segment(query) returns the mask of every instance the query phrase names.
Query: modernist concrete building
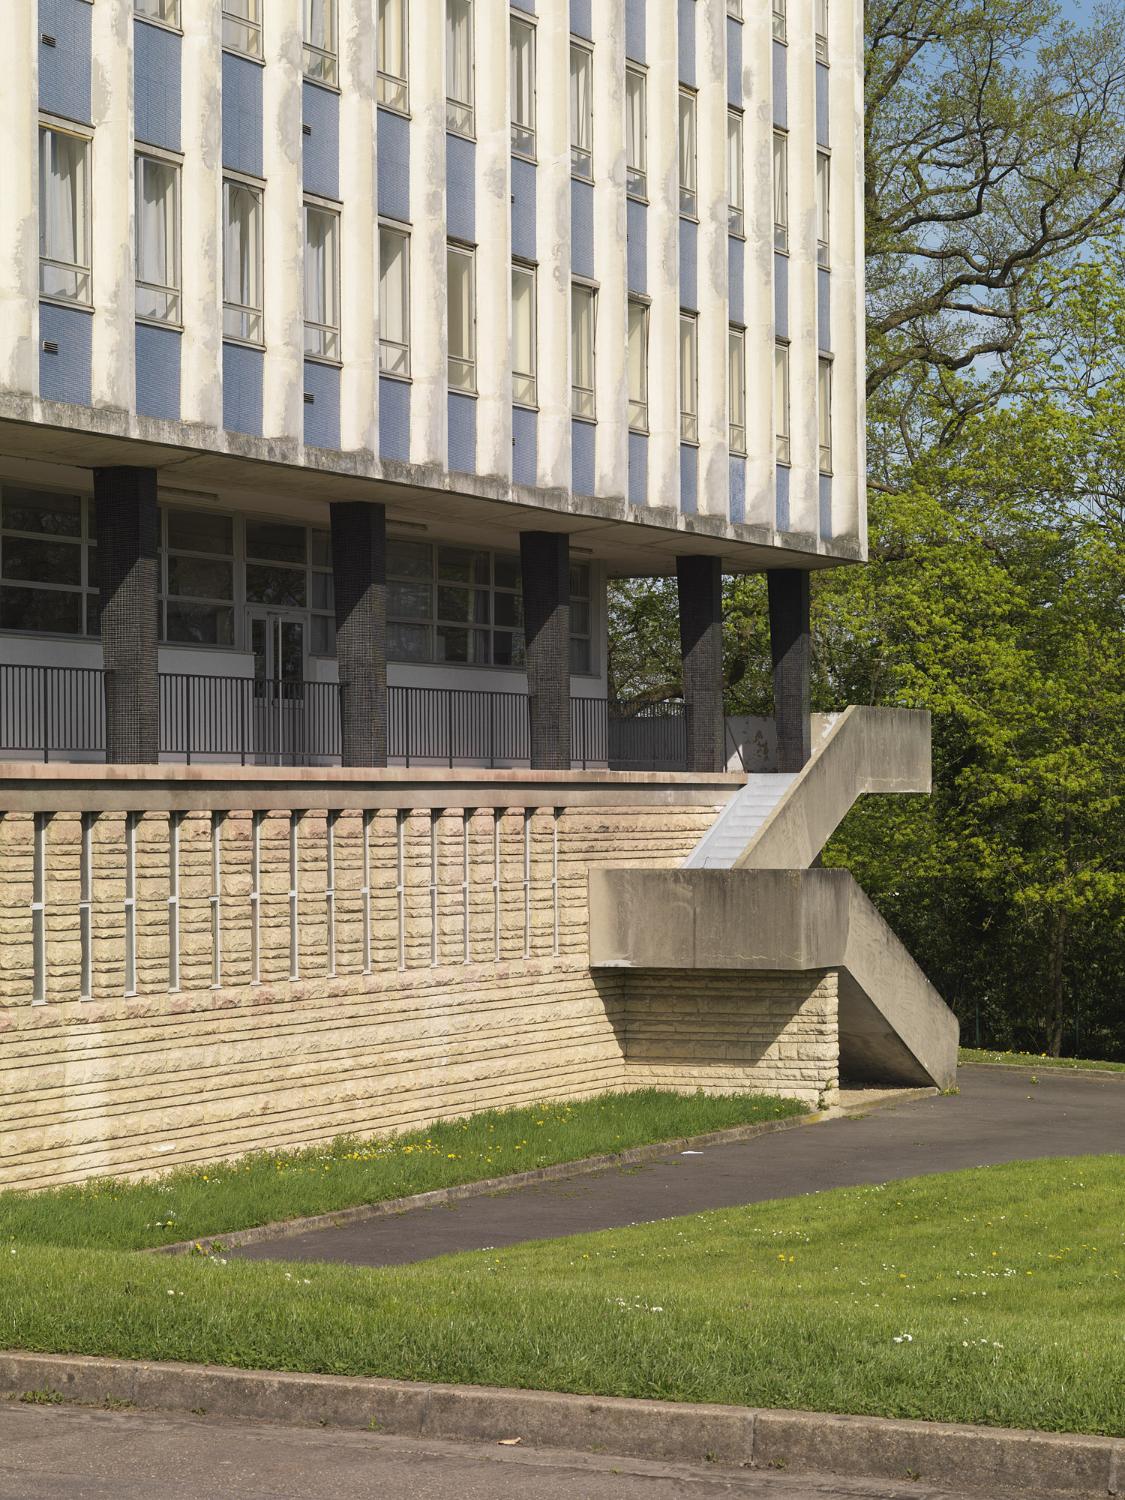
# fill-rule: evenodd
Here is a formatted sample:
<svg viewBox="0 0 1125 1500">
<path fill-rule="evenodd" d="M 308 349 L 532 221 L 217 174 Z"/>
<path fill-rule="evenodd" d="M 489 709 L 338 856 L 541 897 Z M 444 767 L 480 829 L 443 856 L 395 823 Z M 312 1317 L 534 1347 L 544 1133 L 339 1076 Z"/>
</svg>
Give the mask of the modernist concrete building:
<svg viewBox="0 0 1125 1500">
<path fill-rule="evenodd" d="M 606 695 L 606 577 L 679 573 L 686 670 L 687 765 L 706 771 L 723 766 L 718 629 L 720 572 L 770 571 L 784 764 L 807 756 L 807 572 L 865 555 L 860 256 L 861 3 L 853 0 L 415 0 L 22 0 L 5 11 L 10 83 L 0 94 L 4 171 L 0 215 L 0 753 L 142 761 L 203 755 L 376 764 L 410 754 L 560 767 L 607 758 L 591 729 Z"/>
</svg>

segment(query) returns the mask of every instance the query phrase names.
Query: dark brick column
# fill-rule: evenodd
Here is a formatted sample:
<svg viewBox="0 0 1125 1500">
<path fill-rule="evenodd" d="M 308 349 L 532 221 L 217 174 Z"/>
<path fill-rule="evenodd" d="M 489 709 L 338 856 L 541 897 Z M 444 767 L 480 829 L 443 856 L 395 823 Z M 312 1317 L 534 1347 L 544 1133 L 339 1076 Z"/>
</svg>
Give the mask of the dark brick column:
<svg viewBox="0 0 1125 1500">
<path fill-rule="evenodd" d="M 520 536 L 523 603 L 530 706 L 531 762 L 532 769 L 571 770 L 570 596 L 569 575 L 569 539 L 564 533 L 524 532 Z"/>
<path fill-rule="evenodd" d="M 767 576 L 779 771 L 799 771 L 811 756 L 811 697 L 810 686 L 811 652 L 809 574 L 807 570 L 768 570 Z"/>
<path fill-rule="evenodd" d="M 708 774 L 725 768 L 725 726 L 723 704 L 722 639 L 722 582 L 720 558 L 707 556 L 679 556 L 677 562 L 680 634 L 683 665 L 683 686 L 687 724 L 687 770 Z"/>
<path fill-rule="evenodd" d="M 94 470 L 100 591 L 100 623 L 105 667 L 106 752 L 109 763 L 156 763 L 159 757 L 158 605 L 158 544 L 157 471 L 152 468 L 117 467 Z"/>
<path fill-rule="evenodd" d="M 333 502 L 330 507 L 338 666 L 340 687 L 342 764 L 353 767 L 384 767 L 387 763 L 386 587 L 386 533 L 384 505 L 365 501 Z"/>
</svg>

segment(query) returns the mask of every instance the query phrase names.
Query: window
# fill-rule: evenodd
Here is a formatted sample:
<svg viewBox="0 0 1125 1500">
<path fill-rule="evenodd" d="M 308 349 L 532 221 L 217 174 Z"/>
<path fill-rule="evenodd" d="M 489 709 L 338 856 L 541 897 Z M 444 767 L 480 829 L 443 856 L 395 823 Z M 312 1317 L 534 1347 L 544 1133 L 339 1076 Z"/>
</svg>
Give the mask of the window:
<svg viewBox="0 0 1125 1500">
<path fill-rule="evenodd" d="M 247 519 L 245 526 L 245 592 L 247 602 L 281 608 L 306 609 L 309 601 L 309 589 L 306 527 L 272 520 Z"/>
<path fill-rule="evenodd" d="M 591 628 L 591 570 L 589 564 L 576 564 L 571 566 L 569 575 L 570 595 L 570 672 L 578 674 L 588 674 L 592 671 Z"/>
<path fill-rule="evenodd" d="M 447 96 L 446 119 L 447 128 L 454 133 L 472 138 L 475 130 L 474 89 L 473 15 L 472 0 L 446 0 L 446 80 Z"/>
<path fill-rule="evenodd" d="M 630 430 L 648 432 L 648 349 L 649 307 L 647 303 L 630 298 L 628 305 L 627 358 L 628 423 Z"/>
<path fill-rule="evenodd" d="M 592 421 L 596 416 L 595 383 L 596 292 L 593 287 L 572 283 L 571 332 L 572 395 L 572 415 Z"/>
<path fill-rule="evenodd" d="M 180 320 L 180 168 L 169 162 L 139 153 L 135 163 L 136 317 L 142 321 L 179 324 Z"/>
<path fill-rule="evenodd" d="M 517 405 L 535 406 L 537 401 L 536 359 L 536 273 L 534 267 L 515 262 L 512 267 L 512 326 L 513 400 Z"/>
<path fill-rule="evenodd" d="M 788 226 L 788 138 L 785 132 L 775 131 L 773 137 L 773 195 L 774 249 L 787 252 L 789 243 Z"/>
<path fill-rule="evenodd" d="M 334 581 L 332 569 L 331 536 L 329 531 L 309 530 L 311 573 L 310 652 L 315 655 L 331 656 L 335 654 L 336 644 Z"/>
<path fill-rule="evenodd" d="M 164 597 L 166 614 L 162 638 L 173 643 L 231 647 L 235 644 L 233 602 L 235 595 L 234 524 L 232 516 L 209 512 L 172 509 L 165 514 L 166 531 Z"/>
<path fill-rule="evenodd" d="M 826 64 L 828 60 L 828 0 L 816 0 L 816 19 L 815 52 L 817 61 Z"/>
<path fill-rule="evenodd" d="M 403 231 L 381 224 L 379 231 L 380 276 L 379 293 L 380 345 L 380 368 L 383 373 L 404 377 L 410 376 L 410 236 Z"/>
<path fill-rule="evenodd" d="M 694 443 L 698 442 L 698 321 L 696 315 L 680 312 L 680 388 L 681 438 L 683 442 Z"/>
<path fill-rule="evenodd" d="M 741 237 L 744 232 L 744 126 L 742 112 L 729 109 L 727 119 L 728 172 L 728 226 L 730 233 Z"/>
<path fill-rule="evenodd" d="M 304 26 L 303 71 L 311 80 L 336 86 L 338 79 L 337 28 L 336 0 L 303 0 Z"/>
<path fill-rule="evenodd" d="M 818 422 L 819 444 L 819 468 L 821 473 L 830 474 L 832 470 L 833 455 L 832 442 L 832 360 L 821 357 L 818 361 Z"/>
<path fill-rule="evenodd" d="M 630 67 L 626 73 L 626 173 L 627 191 L 630 195 L 644 199 L 647 195 L 647 81 L 645 73 Z"/>
<path fill-rule="evenodd" d="M 774 365 L 775 452 L 776 463 L 787 465 L 791 462 L 789 348 L 787 343 L 778 342 L 775 346 Z"/>
<path fill-rule="evenodd" d="M 593 107 L 592 103 L 593 57 L 590 49 L 572 40 L 570 46 L 571 130 L 571 171 L 574 176 L 588 180 L 592 178 Z"/>
<path fill-rule="evenodd" d="M 732 18 L 738 20 L 743 20 L 743 13 L 742 0 L 727 0 L 727 14 Z"/>
<path fill-rule="evenodd" d="M 679 169 L 680 213 L 694 218 L 697 208 L 697 169 L 696 94 L 682 88 L 679 93 Z"/>
<path fill-rule="evenodd" d="M 41 128 L 39 187 L 40 202 L 39 239 L 40 266 L 39 285 L 41 296 L 68 302 L 88 304 L 91 300 L 90 277 L 90 234 L 88 180 L 88 159 L 89 143 L 85 138 L 49 128 Z"/>
<path fill-rule="evenodd" d="M 513 152 L 534 159 L 536 154 L 536 83 L 535 60 L 535 27 L 527 22 L 512 16 L 510 22 L 511 112 L 511 143 Z"/>
<path fill-rule="evenodd" d="M 787 36 L 786 0 L 772 0 L 772 35 L 775 40 L 785 43 Z"/>
<path fill-rule="evenodd" d="M 81 496 L 3 485 L 0 504 L 0 630 L 95 635 L 99 632 L 99 607 L 94 502 Z"/>
<path fill-rule="evenodd" d="M 222 48 L 259 60 L 263 56 L 261 11 L 261 0 L 222 0 Z"/>
<path fill-rule="evenodd" d="M 316 358 L 337 361 L 340 356 L 339 247 L 339 214 L 307 203 L 305 207 L 304 288 L 305 353 Z"/>
<path fill-rule="evenodd" d="M 732 327 L 728 331 L 729 442 L 730 451 L 744 455 L 747 451 L 746 432 L 746 386 L 745 329 Z"/>
<path fill-rule="evenodd" d="M 829 265 L 830 257 L 830 205 L 831 157 L 826 153 L 818 151 L 816 168 L 818 264 L 825 267 Z"/>
<path fill-rule="evenodd" d="M 378 103 L 400 112 L 406 112 L 409 107 L 408 70 L 407 0 L 378 0 L 377 35 Z"/>
<path fill-rule="evenodd" d="M 134 0 L 134 11 L 137 16 L 164 23 L 169 26 L 179 28 L 180 24 L 180 0 Z"/>
<path fill-rule="evenodd" d="M 447 248 L 448 380 L 449 390 L 476 393 L 475 343 L 475 254 L 472 249 L 451 244 Z"/>
<path fill-rule="evenodd" d="M 224 221 L 223 273 L 224 287 L 224 337 L 256 344 L 263 343 L 262 305 L 262 189 L 231 179 L 225 179 L 223 186 Z"/>
</svg>

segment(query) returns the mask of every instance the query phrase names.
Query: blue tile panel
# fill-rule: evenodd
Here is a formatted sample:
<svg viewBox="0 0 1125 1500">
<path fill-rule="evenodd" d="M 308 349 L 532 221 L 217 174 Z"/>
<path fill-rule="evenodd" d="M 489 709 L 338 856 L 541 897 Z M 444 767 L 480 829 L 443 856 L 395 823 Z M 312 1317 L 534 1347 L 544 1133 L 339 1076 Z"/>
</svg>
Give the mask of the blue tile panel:
<svg viewBox="0 0 1125 1500">
<path fill-rule="evenodd" d="M 406 222 L 410 220 L 410 188 L 409 119 L 380 108 L 377 113 L 378 207 L 380 215 Z"/>
<path fill-rule="evenodd" d="M 742 524 L 745 520 L 746 476 L 746 459 L 740 455 L 731 455 L 729 459 L 730 521 L 735 524 Z"/>
<path fill-rule="evenodd" d="M 592 0 L 570 0 L 570 29 L 572 33 L 586 39 L 592 39 Z"/>
<path fill-rule="evenodd" d="M 39 0 L 38 23 L 39 35 L 38 56 L 39 108 L 74 121 L 91 122 L 91 5 L 82 0 Z M 44 35 L 53 37 L 55 45 L 46 45 L 42 39 Z M 34 0 L 16 0 L 16 4 L 30 6 Z"/>
<path fill-rule="evenodd" d="M 475 196 L 476 143 L 449 133 L 446 138 L 447 232 L 450 237 L 472 243 L 476 241 Z"/>
<path fill-rule="evenodd" d="M 738 108 L 742 107 L 744 101 L 743 90 L 743 25 L 740 21 L 728 16 L 727 21 L 727 85 L 728 103 Z"/>
<path fill-rule="evenodd" d="M 379 383 L 379 458 L 409 462 L 411 386 L 406 382 L 381 376 Z"/>
<path fill-rule="evenodd" d="M 821 473 L 819 477 L 819 535 L 824 540 L 829 540 L 833 537 L 832 520 L 832 475 Z"/>
<path fill-rule="evenodd" d="M 626 32 L 625 51 L 629 59 L 642 63 L 646 62 L 646 8 L 647 0 L 626 0 L 625 18 Z"/>
<path fill-rule="evenodd" d="M 306 399 L 304 403 L 304 441 L 306 445 L 335 449 L 340 448 L 340 368 L 307 359 L 304 363 L 303 389 L 305 397 L 313 396 L 312 404 Z"/>
<path fill-rule="evenodd" d="M 698 450 L 694 445 L 680 444 L 680 511 L 685 514 L 696 514 L 698 507 Z"/>
<path fill-rule="evenodd" d="M 138 323 L 135 330 L 136 374 L 136 409 L 139 415 L 178 421 L 181 415 L 181 333 L 177 330 Z"/>
<path fill-rule="evenodd" d="M 474 397 L 458 392 L 449 392 L 448 397 L 448 468 L 450 472 L 474 473 L 476 469 L 477 401 Z"/>
<path fill-rule="evenodd" d="M 40 394 L 44 399 L 82 405 L 91 405 L 91 343 L 93 318 L 91 314 L 46 303 L 40 303 Z M 45 342 L 58 345 L 58 353 L 48 353 L 42 347 Z"/>
<path fill-rule="evenodd" d="M 182 40 L 180 36 L 163 28 L 150 25 L 139 19 L 134 23 L 134 102 L 135 134 L 137 141 L 176 151 L 181 148 L 181 60 Z"/>
<path fill-rule="evenodd" d="M 786 255 L 774 253 L 774 298 L 775 304 L 774 313 L 776 337 L 789 338 L 789 308 L 788 285 L 789 260 Z"/>
<path fill-rule="evenodd" d="M 831 275 L 827 269 L 818 268 L 818 347 L 821 352 L 832 352 L 831 330 Z"/>
<path fill-rule="evenodd" d="M 572 419 L 572 471 L 571 490 L 576 494 L 589 496 L 595 493 L 595 458 L 596 424 Z"/>
<path fill-rule="evenodd" d="M 594 275 L 594 217 L 593 212 L 594 196 L 592 183 L 572 179 L 571 185 L 572 193 L 572 244 L 571 253 L 573 274 L 591 279 Z"/>
<path fill-rule="evenodd" d="M 790 467 L 779 465 L 776 469 L 776 529 L 780 532 L 788 532 L 790 528 Z"/>
<path fill-rule="evenodd" d="M 775 40 L 772 44 L 772 81 L 773 103 L 773 125 L 782 128 L 788 127 L 787 97 L 787 46 Z"/>
<path fill-rule="evenodd" d="M 698 225 L 693 221 L 681 218 L 679 243 L 680 303 L 683 308 L 695 311 L 698 307 Z"/>
<path fill-rule="evenodd" d="M 536 165 L 519 158 L 513 158 L 511 164 L 512 230 L 512 253 L 517 258 L 531 260 L 536 259 L 536 234 L 537 224 L 536 201 Z"/>
<path fill-rule="evenodd" d="M 728 239 L 728 289 L 729 315 L 731 323 L 740 324 L 745 323 L 745 241 L 731 235 Z"/>
<path fill-rule="evenodd" d="M 513 6 L 526 12 L 531 14 L 535 14 L 536 8 L 535 0 L 510 0 Z"/>
<path fill-rule="evenodd" d="M 627 271 L 628 289 L 632 292 L 647 294 L 647 205 L 633 200 L 627 200 Z"/>
<path fill-rule="evenodd" d="M 513 482 L 522 485 L 535 485 L 537 481 L 537 411 L 515 406 L 512 413 L 513 435 L 513 451 L 512 474 Z"/>
<path fill-rule="evenodd" d="M 817 144 L 826 147 L 830 146 L 830 120 L 829 103 L 830 75 L 829 68 L 819 62 L 816 66 L 816 122 Z"/>
<path fill-rule="evenodd" d="M 222 56 L 222 153 L 224 166 L 256 176 L 263 176 L 263 144 L 262 67 L 246 59 L 224 52 Z"/>
<path fill-rule="evenodd" d="M 223 425 L 228 430 L 261 436 L 262 431 L 262 404 L 264 351 L 230 343 L 223 344 Z"/>
<path fill-rule="evenodd" d="M 648 449 L 649 439 L 647 434 L 630 432 L 628 442 L 628 497 L 631 504 L 644 507 L 648 502 Z"/>
<path fill-rule="evenodd" d="M 305 191 L 330 198 L 339 198 L 339 95 L 306 80 L 303 84 L 303 127 L 308 127 L 309 133 L 303 133 L 303 187 Z"/>
<path fill-rule="evenodd" d="M 679 79 L 682 83 L 692 86 L 696 85 L 696 49 L 695 44 L 696 0 L 678 0 L 678 41 Z"/>
</svg>

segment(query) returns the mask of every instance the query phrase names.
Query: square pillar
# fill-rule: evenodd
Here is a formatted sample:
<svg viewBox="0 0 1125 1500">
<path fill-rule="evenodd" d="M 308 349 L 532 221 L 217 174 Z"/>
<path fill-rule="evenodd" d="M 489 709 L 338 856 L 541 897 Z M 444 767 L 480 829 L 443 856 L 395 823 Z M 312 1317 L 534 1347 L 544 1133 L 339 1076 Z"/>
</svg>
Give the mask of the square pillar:
<svg viewBox="0 0 1125 1500">
<path fill-rule="evenodd" d="M 532 769 L 571 770 L 570 595 L 568 537 L 564 534 L 525 531 L 520 536 L 523 603 L 530 716 L 531 762 Z"/>
<path fill-rule="evenodd" d="M 723 704 L 721 559 L 709 556 L 681 556 L 677 558 L 679 615 L 687 737 L 687 770 L 710 774 L 725 769 L 725 725 Z"/>
<path fill-rule="evenodd" d="M 347 767 L 386 767 L 387 756 L 386 589 L 386 539 L 385 506 L 371 501 L 332 502 L 330 509 L 341 724 L 342 764 Z"/>
<path fill-rule="evenodd" d="M 100 590 L 100 616 L 105 672 L 106 754 L 109 763 L 152 764 L 159 760 L 158 596 L 158 542 L 157 471 L 153 468 L 117 467 L 94 469 Z"/>
<path fill-rule="evenodd" d="M 777 741 L 778 770 L 784 772 L 799 771 L 811 757 L 811 686 L 810 578 L 807 569 L 768 570 L 767 579 Z"/>
</svg>

